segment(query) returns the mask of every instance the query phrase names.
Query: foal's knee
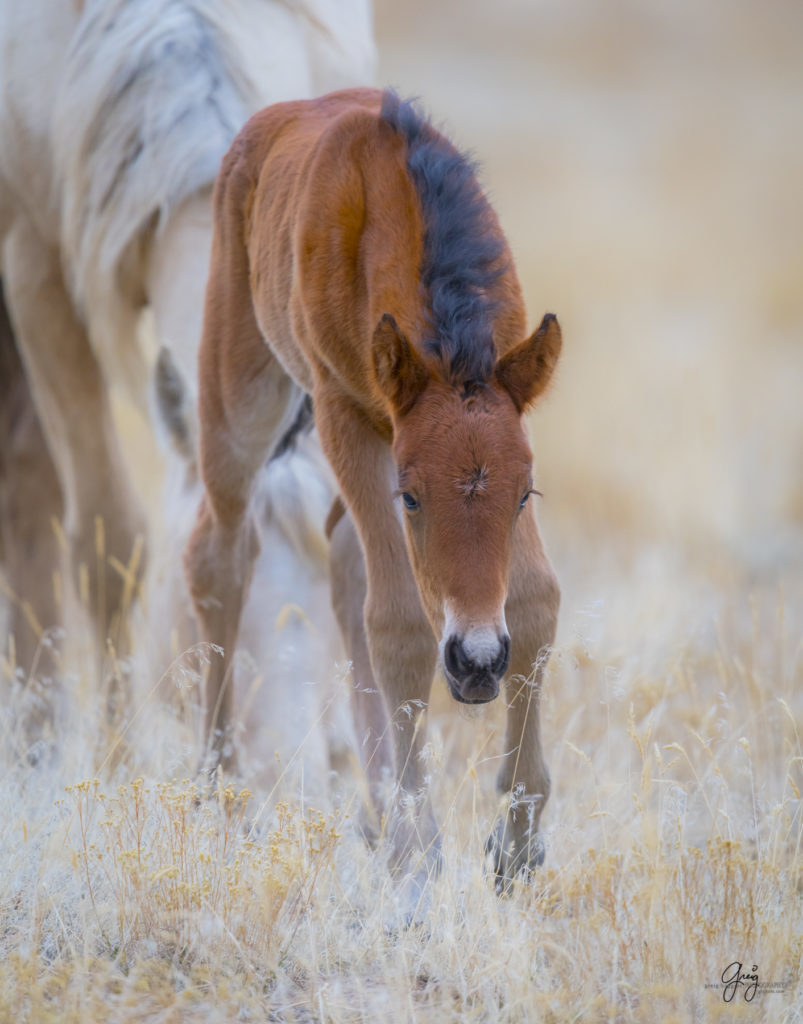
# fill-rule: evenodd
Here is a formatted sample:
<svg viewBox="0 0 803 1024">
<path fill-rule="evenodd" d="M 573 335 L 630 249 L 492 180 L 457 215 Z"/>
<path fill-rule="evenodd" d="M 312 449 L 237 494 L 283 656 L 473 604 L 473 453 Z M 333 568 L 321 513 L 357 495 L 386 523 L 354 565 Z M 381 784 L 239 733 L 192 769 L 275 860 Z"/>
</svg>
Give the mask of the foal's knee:
<svg viewBox="0 0 803 1024">
<path fill-rule="evenodd" d="M 557 577 L 551 565 L 547 563 L 539 579 L 537 590 L 537 624 L 540 643 L 539 650 L 553 644 L 556 637 L 561 597 L 561 592 Z"/>
<path fill-rule="evenodd" d="M 434 635 L 422 609 L 413 610 L 405 608 L 377 606 L 369 594 L 365 607 L 365 624 L 375 670 L 381 672 L 383 667 L 393 666 L 394 674 L 417 677 L 427 676 L 427 687 L 431 681 L 437 655 L 437 647 Z"/>
<path fill-rule="evenodd" d="M 184 566 L 189 591 L 196 609 L 200 610 L 212 604 L 223 604 L 231 591 L 243 588 L 250 580 L 251 569 L 259 553 L 260 547 L 257 530 L 252 520 L 245 515 L 238 523 L 222 524 L 215 516 L 206 497 L 203 498 L 197 520 L 184 554 Z"/>
</svg>

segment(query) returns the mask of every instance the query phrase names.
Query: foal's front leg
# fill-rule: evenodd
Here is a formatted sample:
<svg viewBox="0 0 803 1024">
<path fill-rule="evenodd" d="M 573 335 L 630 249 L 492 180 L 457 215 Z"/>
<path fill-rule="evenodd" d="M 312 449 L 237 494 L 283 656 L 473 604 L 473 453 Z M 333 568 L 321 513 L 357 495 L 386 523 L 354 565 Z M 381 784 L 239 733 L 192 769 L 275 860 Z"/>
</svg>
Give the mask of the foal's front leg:
<svg viewBox="0 0 803 1024">
<path fill-rule="evenodd" d="M 560 595 L 556 578 L 542 545 L 533 513 L 528 507 L 517 522 L 513 551 L 510 588 L 505 613 L 511 637 L 511 655 L 507 689 L 508 708 L 504 755 L 497 779 L 497 787 L 502 796 L 502 814 L 488 843 L 499 891 L 507 891 L 516 875 L 527 875 L 544 861 L 544 845 L 539 830 L 540 818 L 550 792 L 550 777 L 543 755 L 540 732 L 540 691 L 542 675 L 555 636 Z"/>
<path fill-rule="evenodd" d="M 351 664 L 352 691 L 350 701 L 358 753 L 368 786 L 374 819 L 366 807 L 361 810 L 361 824 L 366 838 L 372 842 L 379 836 L 379 829 L 385 810 L 386 784 L 394 769 L 394 756 L 390 723 L 384 698 L 378 689 L 371 664 L 365 626 L 364 612 L 367 590 L 365 562 L 359 537 L 349 512 L 341 509 L 341 513 L 330 529 L 330 576 L 332 603 L 347 656 Z"/>
<path fill-rule="evenodd" d="M 403 532 L 391 496 L 396 476 L 389 447 L 366 422 L 364 416 L 339 393 L 325 392 L 315 395 L 316 418 L 323 446 L 337 476 L 342 492 L 359 531 L 365 555 L 367 590 L 364 611 L 371 667 L 384 697 L 390 721 L 397 787 L 386 830 L 392 844 L 392 864 L 397 871 L 411 874 L 418 889 L 439 862 L 439 835 L 428 798 L 421 754 L 425 741 L 425 711 L 428 703 L 437 655 L 436 640 L 424 612 L 408 558 Z"/>
</svg>

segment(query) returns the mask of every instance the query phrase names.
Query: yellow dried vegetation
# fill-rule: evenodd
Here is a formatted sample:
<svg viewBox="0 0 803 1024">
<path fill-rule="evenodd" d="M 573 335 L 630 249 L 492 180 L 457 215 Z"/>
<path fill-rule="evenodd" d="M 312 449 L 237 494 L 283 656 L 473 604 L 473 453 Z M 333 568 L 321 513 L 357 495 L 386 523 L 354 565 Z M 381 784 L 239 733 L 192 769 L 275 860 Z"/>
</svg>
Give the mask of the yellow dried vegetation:
<svg viewBox="0 0 803 1024">
<path fill-rule="evenodd" d="M 320 811 L 311 811 L 295 780 L 254 796 L 229 784 L 160 779 L 166 752 L 149 749 L 151 772 L 120 782 L 143 757 L 132 740 L 127 759 L 95 776 L 63 786 L 64 773 L 86 764 L 81 732 L 40 737 L 24 758 L 6 758 L 2 842 L 0 1020 L 69 1021 L 211 1020 L 430 1021 L 795 1021 L 802 1010 L 803 858 L 801 711 L 803 660 L 799 639 L 789 627 L 803 595 L 756 594 L 752 600 L 720 588 L 718 572 L 696 577 L 698 602 L 687 606 L 690 566 L 667 568 L 658 593 L 652 579 L 634 570 L 622 586 L 609 586 L 604 604 L 580 611 L 554 656 L 542 704 L 546 746 L 555 786 L 546 814 L 548 861 L 531 883 L 500 899 L 483 870 L 481 851 L 495 814 L 494 759 L 502 733 L 501 707 L 459 717 L 440 691 L 431 710 L 432 732 L 427 751 L 433 797 L 443 824 L 444 872 L 431 885 L 429 910 L 415 926 L 405 927 L 396 912 L 395 889 L 380 854 L 369 851 L 353 826 L 358 781 L 345 769 L 321 791 Z M 723 973 L 736 961 L 760 983 L 751 1000 L 744 980 L 727 1003 Z M 116 725 L 82 707 L 87 723 L 114 745 Z M 662 622 L 652 641 L 640 644 L 640 629 Z M 620 648 L 615 636 L 625 621 L 633 639 Z M 149 696 L 154 716 L 169 716 L 170 709 Z"/>
</svg>

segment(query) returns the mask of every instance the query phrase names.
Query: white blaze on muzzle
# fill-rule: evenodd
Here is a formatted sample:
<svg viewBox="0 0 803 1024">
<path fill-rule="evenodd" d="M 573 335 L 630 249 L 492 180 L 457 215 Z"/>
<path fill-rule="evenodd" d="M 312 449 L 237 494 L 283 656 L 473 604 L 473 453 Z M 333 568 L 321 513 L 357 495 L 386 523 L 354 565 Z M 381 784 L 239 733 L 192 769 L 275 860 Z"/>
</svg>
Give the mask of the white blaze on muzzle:
<svg viewBox="0 0 803 1024">
<path fill-rule="evenodd" d="M 503 607 L 501 607 L 493 623 L 468 623 L 460 616 L 456 614 L 449 601 L 445 603 L 445 620 L 440 646 L 441 657 L 443 657 L 445 646 L 452 637 L 460 637 L 464 655 L 478 667 L 491 665 L 499 656 L 502 639 L 508 635 Z"/>
</svg>

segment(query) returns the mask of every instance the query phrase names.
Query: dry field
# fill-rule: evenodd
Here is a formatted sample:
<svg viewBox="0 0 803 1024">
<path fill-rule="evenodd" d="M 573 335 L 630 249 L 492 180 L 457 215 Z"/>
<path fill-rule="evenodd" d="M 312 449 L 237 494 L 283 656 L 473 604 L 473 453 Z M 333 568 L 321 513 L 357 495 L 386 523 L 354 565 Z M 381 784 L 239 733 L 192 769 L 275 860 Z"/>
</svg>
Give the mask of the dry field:
<svg viewBox="0 0 803 1024">
<path fill-rule="evenodd" d="M 561 316 L 566 348 L 556 387 L 532 420 L 542 527 L 564 589 L 561 627 L 543 697 L 543 731 L 554 791 L 545 813 L 548 859 L 532 885 L 500 899 L 483 873 L 481 852 L 495 812 L 494 757 L 501 749 L 502 707 L 461 713 L 436 682 L 429 750 L 434 804 L 442 822 L 446 870 L 432 886 L 430 911 L 416 927 L 398 927 L 392 882 L 355 832 L 359 782 L 346 755 L 332 772 L 303 766 L 316 721 L 293 763 L 271 790 L 257 774 L 199 800 L 191 776 L 196 672 L 204 652 L 179 660 L 162 684 L 144 668 L 148 636 L 122 673 L 133 681 L 130 707 L 114 722 L 77 654 L 50 685 L 36 678 L 4 679 L 0 729 L 0 1022 L 10 1021 L 553 1021 L 803 1021 L 803 200 L 803 8 L 791 0 L 690 2 L 561 0 L 377 1 L 380 80 L 420 96 L 460 143 L 475 152 L 515 253 L 534 323 L 547 308 Z M 22 723 L 40 700 L 55 702 L 56 714 L 32 748 Z M 722 972 L 737 961 L 760 985 L 724 988 Z M 134 461 L 145 466 L 136 426 L 129 423 Z M 269 694 L 274 665 L 259 665 Z"/>
</svg>

